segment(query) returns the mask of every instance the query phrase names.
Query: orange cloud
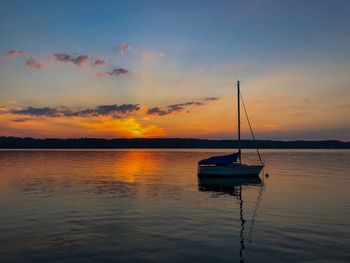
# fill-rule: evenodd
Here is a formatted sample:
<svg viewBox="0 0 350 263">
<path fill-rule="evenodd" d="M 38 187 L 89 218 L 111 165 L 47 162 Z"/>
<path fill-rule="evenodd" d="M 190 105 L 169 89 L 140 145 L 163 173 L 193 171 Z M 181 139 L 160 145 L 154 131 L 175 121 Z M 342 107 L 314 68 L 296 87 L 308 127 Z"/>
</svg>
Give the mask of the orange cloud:
<svg viewBox="0 0 350 263">
<path fill-rule="evenodd" d="M 41 62 L 33 58 L 29 58 L 26 62 L 26 66 L 36 69 L 40 69 L 44 68 L 44 64 Z"/>
<path fill-rule="evenodd" d="M 25 51 L 19 50 L 10 50 L 8 51 L 4 54 L 4 55 L 8 57 L 14 57 L 21 56 L 25 55 Z"/>
</svg>

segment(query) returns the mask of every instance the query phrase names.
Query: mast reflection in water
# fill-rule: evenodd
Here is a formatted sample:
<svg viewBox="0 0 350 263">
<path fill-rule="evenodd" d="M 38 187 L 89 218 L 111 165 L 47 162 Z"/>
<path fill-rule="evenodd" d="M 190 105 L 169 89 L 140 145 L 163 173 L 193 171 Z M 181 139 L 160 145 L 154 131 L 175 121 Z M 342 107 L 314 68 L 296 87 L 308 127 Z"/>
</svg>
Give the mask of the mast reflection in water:
<svg viewBox="0 0 350 263">
<path fill-rule="evenodd" d="M 252 241 L 252 233 L 258 207 L 262 199 L 262 193 L 264 185 L 263 181 L 258 177 L 254 177 L 250 178 L 199 178 L 198 181 L 199 191 L 212 192 L 231 195 L 239 201 L 240 215 L 240 248 L 239 252 L 240 258 L 240 262 L 246 262 L 245 259 L 247 256 L 248 248 Z M 248 234 L 248 240 L 244 237 L 246 227 L 245 225 L 246 221 L 244 218 L 244 206 L 243 208 L 244 201 L 242 195 L 242 191 L 245 186 L 255 186 L 260 188 L 253 213 L 250 222 L 250 226 Z M 246 244 L 248 241 L 248 245 Z"/>
</svg>

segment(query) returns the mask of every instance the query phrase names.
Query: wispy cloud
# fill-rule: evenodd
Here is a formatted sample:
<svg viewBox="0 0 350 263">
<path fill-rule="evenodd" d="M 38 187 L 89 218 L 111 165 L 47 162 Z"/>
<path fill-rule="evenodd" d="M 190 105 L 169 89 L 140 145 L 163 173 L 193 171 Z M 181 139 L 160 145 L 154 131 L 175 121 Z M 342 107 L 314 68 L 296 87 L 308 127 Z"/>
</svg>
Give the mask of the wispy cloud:
<svg viewBox="0 0 350 263">
<path fill-rule="evenodd" d="M 193 105 L 197 105 L 198 106 L 203 104 L 200 102 L 185 102 L 187 103 L 183 103 L 170 105 L 163 107 L 153 107 L 148 109 L 146 113 L 146 114 L 151 115 L 157 115 L 162 116 L 170 114 L 175 112 L 179 112 L 184 110 L 187 106 Z"/>
<path fill-rule="evenodd" d="M 72 64 L 80 68 L 86 65 L 90 65 L 92 67 L 97 67 L 104 66 L 108 64 L 107 60 L 102 58 L 97 58 L 87 54 L 78 55 L 75 53 L 72 54 L 64 52 L 58 52 L 49 57 L 52 58 L 53 56 L 54 61 L 62 62 L 68 64 Z M 48 63 L 44 63 L 43 60 L 39 60 L 35 58 L 31 57 L 26 60 L 25 65 L 30 68 L 37 69 L 42 69 L 52 62 L 52 59 L 48 59 L 44 60 Z M 115 68 L 109 71 L 98 73 L 98 76 L 119 76 L 128 74 L 129 70 L 119 67 L 120 68 Z M 3 56 L 12 57 L 22 56 L 26 54 L 25 51 L 19 50 L 10 50 L 5 52 Z M 118 46 L 118 49 L 123 53 L 127 52 L 131 47 L 127 44 Z"/>
<path fill-rule="evenodd" d="M 127 44 L 121 44 L 123 45 L 119 45 L 117 48 L 119 51 L 121 55 L 123 55 L 131 49 L 131 46 Z"/>
<path fill-rule="evenodd" d="M 60 62 L 69 63 L 77 66 L 78 67 L 82 67 L 88 64 L 93 67 L 103 66 L 107 64 L 107 60 L 100 58 L 94 58 L 91 56 L 86 54 L 82 55 L 72 55 L 65 53 L 55 53 L 53 56 L 55 60 Z M 37 69 L 41 69 L 45 67 L 45 64 L 41 61 L 38 60 L 34 58 L 28 58 L 26 62 L 26 66 Z"/>
<path fill-rule="evenodd" d="M 204 100 L 209 101 L 215 101 L 220 99 L 216 97 L 206 97 L 208 98 L 204 98 Z"/>
<path fill-rule="evenodd" d="M 209 98 L 205 98 L 197 101 L 193 101 L 182 103 L 175 104 L 164 106 L 166 107 L 152 107 L 147 110 L 146 114 L 149 115 L 157 115 L 162 116 L 174 113 L 175 112 L 180 112 L 186 109 L 186 112 L 190 112 L 187 110 L 189 106 L 200 106 L 205 104 L 205 102 L 211 101 L 218 100 L 218 98 L 210 97 Z"/>
<path fill-rule="evenodd" d="M 76 56 L 65 53 L 55 53 L 54 56 L 55 59 L 62 62 L 67 63 L 71 63 L 79 67 L 81 67 L 85 65 L 91 60 L 91 56 L 86 54 Z"/>
<path fill-rule="evenodd" d="M 29 58 L 28 60 L 27 58 L 26 65 L 27 66 L 31 68 L 40 69 L 44 68 L 44 64 L 41 62 L 33 58 Z"/>
<path fill-rule="evenodd" d="M 280 128 L 281 127 L 277 124 L 273 124 L 269 123 L 267 124 L 263 124 L 263 127 L 269 129 L 276 130 Z"/>
<path fill-rule="evenodd" d="M 23 56 L 25 55 L 25 51 L 21 50 L 10 50 L 6 52 L 5 51 L 4 56 L 11 57 Z"/>
<path fill-rule="evenodd" d="M 171 112 L 173 112 L 182 111 L 185 107 L 193 105 L 199 106 L 203 105 L 203 103 L 199 101 L 190 101 L 192 102 L 181 103 L 177 104 L 169 105 L 167 107 L 171 114 Z"/>
<path fill-rule="evenodd" d="M 24 122 L 32 120 L 32 118 L 19 118 L 15 119 L 12 119 L 12 122 Z"/>
<path fill-rule="evenodd" d="M 117 68 L 115 69 L 114 69 L 110 71 L 99 73 L 97 74 L 100 76 L 119 76 L 128 74 L 130 71 L 126 69 L 122 68 Z"/>
<path fill-rule="evenodd" d="M 104 59 L 96 59 L 92 62 L 92 66 L 102 66 L 107 64 L 107 61 Z"/>
</svg>

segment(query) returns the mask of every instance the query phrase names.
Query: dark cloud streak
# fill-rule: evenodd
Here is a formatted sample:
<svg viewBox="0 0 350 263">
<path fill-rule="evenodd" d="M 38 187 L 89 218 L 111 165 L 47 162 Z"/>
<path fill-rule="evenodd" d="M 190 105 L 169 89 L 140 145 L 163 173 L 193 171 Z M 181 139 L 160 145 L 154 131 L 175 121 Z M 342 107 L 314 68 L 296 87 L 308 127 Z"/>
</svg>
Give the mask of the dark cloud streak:
<svg viewBox="0 0 350 263">
<path fill-rule="evenodd" d="M 95 59 L 95 61 L 93 61 L 92 66 L 102 66 L 107 64 L 107 61 L 103 59 Z"/>
<path fill-rule="evenodd" d="M 159 107 L 151 107 L 153 108 L 149 108 L 146 113 L 148 115 L 157 115 L 161 116 L 169 114 L 169 112 L 165 109 L 163 109 Z"/>
<path fill-rule="evenodd" d="M 55 108 L 48 107 L 44 107 L 40 108 L 40 107 L 37 108 L 35 107 L 30 106 L 25 108 L 17 110 L 15 109 L 10 110 L 9 112 L 13 114 L 21 115 L 40 116 L 56 117 L 60 115 L 58 110 Z"/>
<path fill-rule="evenodd" d="M 127 75 L 130 71 L 126 69 L 122 68 L 116 68 L 111 71 L 107 72 L 98 73 L 99 76 L 116 76 Z"/>
<path fill-rule="evenodd" d="M 95 108 L 90 108 L 78 111 L 70 112 L 64 112 L 65 117 L 66 116 L 85 116 L 83 117 L 92 116 L 103 116 L 117 114 L 128 114 L 132 112 L 138 111 L 140 109 L 139 104 L 125 104 L 119 105 L 115 104 L 113 105 L 102 105 L 98 106 Z"/>
<path fill-rule="evenodd" d="M 60 61 L 66 63 L 72 63 L 77 66 L 80 67 L 84 66 L 86 64 L 91 60 L 91 56 L 85 54 L 83 55 L 75 56 L 65 53 L 56 53 L 55 52 L 54 57 L 57 61 Z"/>
<path fill-rule="evenodd" d="M 167 107 L 153 107 L 148 109 L 146 113 L 146 114 L 151 115 L 157 115 L 162 116 L 170 114 L 175 112 L 179 112 L 184 110 L 186 106 L 192 105 L 195 103 L 193 102 L 189 102 L 187 103 L 176 104 L 165 106 Z"/>
<path fill-rule="evenodd" d="M 2 113 L 10 113 L 18 115 L 40 116 L 53 117 L 63 117 L 61 116 L 70 117 L 79 116 L 83 117 L 96 116 L 107 116 L 112 115 L 117 116 L 117 114 L 129 114 L 137 111 L 140 109 L 139 104 L 122 104 L 120 105 L 115 104 L 111 105 L 100 105 L 94 108 L 88 108 L 80 110 L 75 110 L 68 107 L 60 107 L 56 108 L 48 107 L 31 107 L 31 106 L 20 109 L 11 109 Z"/>
<path fill-rule="evenodd" d="M 149 115 L 157 115 L 162 116 L 174 113 L 175 112 L 180 112 L 186 109 L 187 107 L 192 106 L 201 106 L 205 104 L 205 102 L 211 101 L 218 100 L 218 98 L 210 97 L 206 98 L 205 98 L 198 101 L 192 101 L 183 103 L 168 105 L 164 107 L 152 107 L 147 110 L 146 114 Z M 189 113 L 188 109 L 186 112 Z"/>
</svg>

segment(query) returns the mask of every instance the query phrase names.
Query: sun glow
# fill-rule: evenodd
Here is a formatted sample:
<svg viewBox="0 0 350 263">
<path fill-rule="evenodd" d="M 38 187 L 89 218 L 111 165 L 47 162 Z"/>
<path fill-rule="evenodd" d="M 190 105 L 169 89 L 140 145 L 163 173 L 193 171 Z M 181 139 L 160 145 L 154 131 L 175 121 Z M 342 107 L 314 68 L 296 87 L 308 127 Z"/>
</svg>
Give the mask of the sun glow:
<svg viewBox="0 0 350 263">
<path fill-rule="evenodd" d="M 0 121 L 0 125 L 7 128 L 14 136 L 22 136 L 25 134 L 31 136 L 30 133 L 46 137 L 85 137 L 102 137 L 111 138 L 115 137 L 138 138 L 161 137 L 166 135 L 165 129 L 156 125 L 147 123 L 148 124 L 143 124 L 144 120 L 139 120 L 135 117 L 129 117 L 117 119 L 109 116 L 102 116 L 86 118 L 82 117 L 36 117 L 16 116 L 10 114 L 3 115 Z"/>
<path fill-rule="evenodd" d="M 157 137 L 165 135 L 165 130 L 155 125 L 142 125 L 137 119 L 133 117 L 129 117 L 124 119 L 112 119 L 109 117 L 101 117 L 95 120 L 82 120 L 79 125 L 92 129 L 96 132 L 106 134 L 115 134 L 116 136 L 133 137 L 139 138 L 144 137 Z"/>
</svg>

